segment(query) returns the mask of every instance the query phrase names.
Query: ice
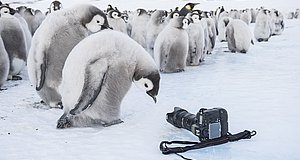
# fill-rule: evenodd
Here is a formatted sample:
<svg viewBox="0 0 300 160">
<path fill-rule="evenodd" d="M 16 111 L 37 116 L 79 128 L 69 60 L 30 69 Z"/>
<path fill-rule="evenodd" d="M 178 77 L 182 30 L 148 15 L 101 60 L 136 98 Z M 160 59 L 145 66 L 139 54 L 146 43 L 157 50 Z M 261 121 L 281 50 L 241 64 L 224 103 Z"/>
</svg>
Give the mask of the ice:
<svg viewBox="0 0 300 160">
<path fill-rule="evenodd" d="M 178 129 L 166 122 L 165 117 L 166 113 L 173 111 L 173 107 L 178 106 L 184 108 L 194 114 L 202 107 L 222 107 L 227 109 L 229 116 L 229 129 L 233 134 L 247 129 L 257 131 L 257 135 L 249 140 L 245 140 L 183 153 L 184 156 L 194 159 L 251 160 L 293 160 L 300 159 L 299 147 L 300 141 L 299 137 L 300 133 L 299 125 L 300 119 L 300 56 L 299 52 L 300 40 L 300 20 L 285 20 L 286 27 L 282 35 L 273 37 L 267 42 L 259 43 L 255 41 L 255 45 L 250 47 L 248 54 L 235 54 L 228 52 L 227 44 L 218 42 L 213 54 L 208 56 L 202 65 L 195 67 L 188 67 L 185 72 L 173 74 L 162 74 L 160 91 L 157 104 L 153 103 L 152 99 L 133 85 L 123 101 L 121 109 L 121 117 L 124 123 L 105 128 L 100 127 L 86 128 L 56 129 L 56 122 L 61 115 L 63 111 L 58 109 L 52 109 L 39 103 L 40 99 L 28 80 L 26 69 L 22 72 L 23 81 L 9 81 L 2 87 L 8 89 L 0 92 L 0 159 L 6 160 L 35 159 L 51 160 L 55 159 L 124 160 L 156 160 L 160 159 L 167 160 L 182 159 L 175 155 L 162 155 L 159 149 L 159 143 L 163 140 L 187 140 L 198 141 L 197 137 L 185 129 Z M 294 11 L 296 7 L 300 6 L 298 0 L 282 1 L 263 0 L 265 1 L 252 0 L 234 1 L 199 1 L 203 4 L 199 8 L 213 9 L 225 3 L 228 7 L 242 8 L 247 6 L 252 7 L 259 7 L 263 4 L 269 8 L 277 8 L 283 11 Z M 122 9 L 135 9 L 139 7 L 152 8 L 163 8 L 168 9 L 185 4 L 187 1 L 159 0 L 145 1 L 104 0 L 89 2 L 100 6 L 103 10 L 109 2 Z M 51 1 L 38 1 L 28 5 L 46 10 Z M 81 1 L 61 1 L 67 7 Z M 255 25 L 251 24 L 252 32 Z"/>
</svg>

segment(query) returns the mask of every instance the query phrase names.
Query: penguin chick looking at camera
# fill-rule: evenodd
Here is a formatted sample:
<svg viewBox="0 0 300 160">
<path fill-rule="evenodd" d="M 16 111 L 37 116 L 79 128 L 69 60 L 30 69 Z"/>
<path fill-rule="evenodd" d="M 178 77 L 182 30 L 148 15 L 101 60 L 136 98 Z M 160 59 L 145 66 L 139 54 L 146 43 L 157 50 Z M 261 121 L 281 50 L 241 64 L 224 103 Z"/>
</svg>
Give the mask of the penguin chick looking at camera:
<svg viewBox="0 0 300 160">
<path fill-rule="evenodd" d="M 154 61 L 144 48 L 128 36 L 117 31 L 107 30 L 92 35 L 86 38 L 76 45 L 69 55 L 64 66 L 62 74 L 62 82 L 60 86 L 60 91 L 62 98 L 62 102 L 64 106 L 64 113 L 58 121 L 57 128 L 80 127 L 98 125 L 108 126 L 121 123 L 120 116 L 120 106 L 124 97 L 130 88 L 133 81 L 139 88 L 144 90 L 155 102 L 159 89 L 160 75 L 157 67 Z M 82 51 L 85 52 L 83 57 Z"/>
</svg>

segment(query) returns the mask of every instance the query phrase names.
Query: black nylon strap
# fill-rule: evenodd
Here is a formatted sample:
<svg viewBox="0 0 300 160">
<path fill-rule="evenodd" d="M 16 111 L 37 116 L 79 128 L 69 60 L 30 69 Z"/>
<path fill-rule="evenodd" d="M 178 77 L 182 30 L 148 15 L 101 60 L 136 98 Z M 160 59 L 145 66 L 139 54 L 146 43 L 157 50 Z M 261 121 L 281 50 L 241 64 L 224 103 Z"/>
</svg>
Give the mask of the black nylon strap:
<svg viewBox="0 0 300 160">
<path fill-rule="evenodd" d="M 160 150 L 161 150 L 163 154 L 182 153 L 190 150 L 203 148 L 211 146 L 223 144 L 229 142 L 237 141 L 241 139 L 249 139 L 253 136 L 256 135 L 256 131 L 251 131 L 245 130 L 245 131 L 235 134 L 231 134 L 229 133 L 225 136 L 218 138 L 201 142 L 180 141 L 162 141 L 160 144 Z M 166 145 L 170 145 L 172 144 L 179 144 L 188 145 L 190 146 L 178 147 L 169 147 Z"/>
</svg>

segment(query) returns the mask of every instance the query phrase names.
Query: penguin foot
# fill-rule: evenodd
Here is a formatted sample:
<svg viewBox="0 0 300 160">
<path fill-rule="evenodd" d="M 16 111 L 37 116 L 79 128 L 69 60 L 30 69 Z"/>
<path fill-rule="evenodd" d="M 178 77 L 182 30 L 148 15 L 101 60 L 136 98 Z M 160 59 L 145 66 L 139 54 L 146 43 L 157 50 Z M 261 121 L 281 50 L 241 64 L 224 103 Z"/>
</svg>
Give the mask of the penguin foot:
<svg viewBox="0 0 300 160">
<path fill-rule="evenodd" d="M 175 70 L 175 72 L 182 72 L 186 70 L 183 69 L 179 69 Z"/>
<path fill-rule="evenodd" d="M 22 77 L 15 75 L 11 77 L 13 78 L 11 80 L 15 81 L 20 80 L 22 80 Z"/>
<path fill-rule="evenodd" d="M 113 125 L 123 123 L 123 121 L 119 119 L 108 123 L 102 123 L 102 124 L 104 127 L 108 127 Z"/>
<path fill-rule="evenodd" d="M 60 101 L 57 105 L 59 109 L 63 109 L 62 101 L 61 103 Z"/>
<path fill-rule="evenodd" d="M 70 120 L 66 115 L 67 114 L 65 114 L 61 116 L 57 123 L 57 127 L 55 128 L 60 129 L 69 128 L 73 125 L 72 124 Z"/>
<path fill-rule="evenodd" d="M 7 90 L 7 88 L 0 88 L 0 92 L 1 91 Z"/>
<path fill-rule="evenodd" d="M 239 52 L 243 53 L 247 53 L 247 51 L 246 50 L 242 50 Z"/>
</svg>

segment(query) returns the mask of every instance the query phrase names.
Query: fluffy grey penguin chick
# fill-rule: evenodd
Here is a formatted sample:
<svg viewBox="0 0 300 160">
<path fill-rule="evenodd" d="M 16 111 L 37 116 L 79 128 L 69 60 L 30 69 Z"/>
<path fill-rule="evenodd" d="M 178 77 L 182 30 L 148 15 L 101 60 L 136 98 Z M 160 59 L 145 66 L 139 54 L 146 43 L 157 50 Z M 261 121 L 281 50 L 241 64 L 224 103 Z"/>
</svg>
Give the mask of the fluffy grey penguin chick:
<svg viewBox="0 0 300 160">
<path fill-rule="evenodd" d="M 177 17 L 179 18 L 175 18 L 171 19 L 169 23 L 158 36 L 155 42 L 154 47 L 154 57 L 155 61 L 159 68 L 161 72 L 170 73 L 175 72 L 179 72 L 183 71 L 186 66 L 186 60 L 188 52 L 189 40 L 187 31 L 184 29 L 187 29 L 189 24 L 189 20 L 183 17 Z"/>
<path fill-rule="evenodd" d="M 148 21 L 147 30 L 147 34 L 146 38 L 147 50 L 149 54 L 153 57 L 153 53 L 154 45 L 156 39 L 159 33 L 163 30 L 166 25 L 165 21 L 167 17 L 167 12 L 163 10 L 156 10 L 151 16 L 149 23 Z"/>
<path fill-rule="evenodd" d="M 133 82 L 147 93 L 156 103 L 156 99 L 159 89 L 160 74 L 157 67 L 153 59 L 145 50 L 142 46 L 126 35 L 116 31 L 110 30 L 97 33 L 86 38 L 79 43 L 72 51 L 66 61 L 63 71 L 62 83 L 60 87 L 60 92 L 62 96 L 62 102 L 64 106 L 64 113 L 58 121 L 57 128 L 64 128 L 76 126 L 80 127 L 85 126 L 99 125 L 108 126 L 122 122 L 119 117 L 120 113 L 120 107 L 122 100 L 130 88 Z M 85 56 L 82 55 L 82 51 L 85 51 Z"/>
<path fill-rule="evenodd" d="M 5 49 L 5 47 L 2 40 L 2 39 L 0 35 L 0 91 L 1 89 L 1 88 L 4 83 L 7 79 L 9 71 L 9 60 L 8 55 Z"/>
<path fill-rule="evenodd" d="M 39 95 L 43 100 L 47 104 L 51 107 L 61 107 L 61 97 L 58 88 L 61 82 L 62 70 L 66 59 L 73 48 L 76 45 L 83 39 L 91 34 L 107 28 L 108 24 L 106 16 L 101 10 L 94 6 L 90 5 L 79 5 L 68 9 L 60 10 L 49 14 L 37 30 L 32 39 L 32 45 L 30 49 L 27 62 L 29 78 L 31 82 L 35 87 Z"/>
<path fill-rule="evenodd" d="M 4 46 L 7 53 L 9 57 L 9 63 L 10 63 L 8 79 L 17 80 L 21 80 L 22 78 L 18 75 L 25 66 L 26 58 L 26 51 L 27 53 L 25 34 L 23 30 L 22 26 L 19 20 L 14 16 L 9 14 L 4 13 L 0 13 L 0 35 L 3 41 Z"/>
<path fill-rule="evenodd" d="M 252 42 L 253 45 L 252 34 L 248 25 L 243 21 L 239 19 L 232 19 L 226 28 L 226 34 L 228 45 L 229 50 L 232 52 L 237 52 L 246 53 L 248 50 Z"/>
</svg>

